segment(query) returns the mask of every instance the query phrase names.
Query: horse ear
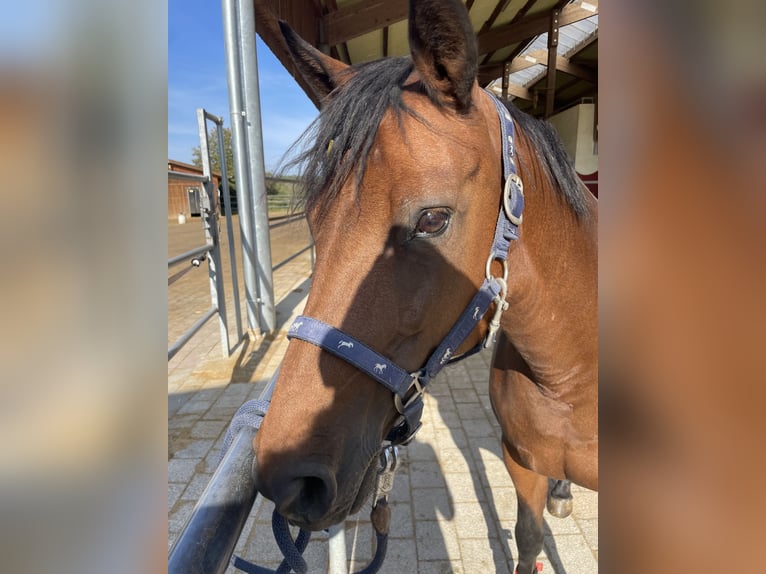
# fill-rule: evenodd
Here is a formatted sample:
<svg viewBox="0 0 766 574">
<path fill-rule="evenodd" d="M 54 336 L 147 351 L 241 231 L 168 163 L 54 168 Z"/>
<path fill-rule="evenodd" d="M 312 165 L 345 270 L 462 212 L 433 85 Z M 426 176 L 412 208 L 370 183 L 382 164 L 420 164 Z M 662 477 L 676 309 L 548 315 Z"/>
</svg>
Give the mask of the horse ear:
<svg viewBox="0 0 766 574">
<path fill-rule="evenodd" d="M 478 61 L 476 39 L 464 4 L 459 0 L 411 0 L 409 14 L 409 41 L 412 58 L 430 96 L 441 102 L 445 99 L 453 101 L 457 110 L 463 112 L 469 110 L 471 103 L 471 91 L 477 75 Z"/>
<path fill-rule="evenodd" d="M 298 71 L 314 90 L 320 100 L 325 98 L 333 89 L 343 82 L 340 74 L 350 66 L 322 53 L 300 37 L 286 22 L 279 20 L 279 26 Z"/>
</svg>

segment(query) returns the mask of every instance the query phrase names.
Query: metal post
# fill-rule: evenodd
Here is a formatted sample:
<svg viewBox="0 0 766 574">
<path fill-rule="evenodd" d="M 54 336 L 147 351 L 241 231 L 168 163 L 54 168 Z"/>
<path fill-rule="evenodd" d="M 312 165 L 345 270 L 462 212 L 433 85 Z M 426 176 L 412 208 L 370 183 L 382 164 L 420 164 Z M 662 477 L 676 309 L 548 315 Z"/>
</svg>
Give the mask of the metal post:
<svg viewBox="0 0 766 574">
<path fill-rule="evenodd" d="M 508 95 L 510 79 L 509 77 L 510 75 L 511 61 L 505 61 L 503 65 L 502 80 L 502 91 L 501 96 L 504 101 L 508 101 Z"/>
<path fill-rule="evenodd" d="M 276 331 L 276 313 L 274 299 L 270 240 L 263 146 L 257 59 L 255 36 L 255 21 L 253 0 L 237 0 L 239 20 L 238 37 L 241 61 L 240 71 L 244 109 L 246 113 L 246 132 L 252 199 L 251 205 L 255 237 L 256 257 L 256 274 L 260 299 L 261 332 L 270 333 Z"/>
<path fill-rule="evenodd" d="M 547 118 L 553 115 L 555 102 L 556 70 L 556 64 L 559 29 L 559 22 L 560 10 L 554 9 L 551 13 L 551 17 L 548 38 L 547 80 L 546 95 L 545 117 Z"/>
<path fill-rule="evenodd" d="M 345 522 L 329 527 L 328 552 L 328 574 L 348 574 L 347 561 L 347 554 L 345 536 Z"/>
<path fill-rule="evenodd" d="M 240 303 L 239 287 L 234 240 L 234 235 L 232 225 L 232 215 L 230 192 L 228 180 L 228 172 L 226 162 L 226 155 L 223 134 L 223 119 L 207 113 L 207 117 L 215 122 L 221 167 L 222 187 L 228 240 L 234 303 L 237 338 L 237 343 L 242 340 L 243 336 Z"/>
<path fill-rule="evenodd" d="M 203 184 L 205 192 L 202 198 L 203 222 L 207 244 L 212 246 L 208 259 L 209 280 L 212 305 L 218 309 L 222 354 L 224 358 L 228 357 L 230 352 L 226 309 L 220 250 L 220 239 L 218 231 L 218 218 L 209 152 L 205 113 L 204 109 L 198 109 L 197 113 L 200 142 L 200 153 L 203 166 L 203 175 L 207 178 Z"/>
<path fill-rule="evenodd" d="M 222 12 L 226 67 L 232 135 L 232 145 L 234 158 L 240 228 L 243 257 L 243 271 L 246 295 L 246 306 L 249 330 L 254 331 L 260 327 L 259 312 L 257 303 L 260 298 L 256 276 L 256 255 L 254 225 L 252 219 L 252 188 L 249 171 L 247 167 L 248 154 L 241 79 L 240 53 L 238 39 L 238 13 L 236 0 L 222 0 Z"/>
</svg>

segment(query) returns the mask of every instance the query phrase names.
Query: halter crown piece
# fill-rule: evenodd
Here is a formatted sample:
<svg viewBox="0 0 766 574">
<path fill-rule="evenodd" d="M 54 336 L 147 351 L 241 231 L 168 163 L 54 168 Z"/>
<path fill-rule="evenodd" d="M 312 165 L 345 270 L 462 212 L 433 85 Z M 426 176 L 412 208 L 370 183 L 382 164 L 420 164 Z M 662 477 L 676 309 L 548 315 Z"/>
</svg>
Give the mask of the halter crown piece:
<svg viewBox="0 0 766 574">
<path fill-rule="evenodd" d="M 315 318 L 299 315 L 288 329 L 287 338 L 306 341 L 346 361 L 394 393 L 394 405 L 402 416 L 386 438 L 392 445 L 405 444 L 411 440 L 421 425 L 424 390 L 444 366 L 467 357 L 493 344 L 502 313 L 508 306 L 506 299 L 508 270 L 506 260 L 511 241 L 518 239 L 524 204 L 523 187 L 514 163 L 514 128 L 510 112 L 498 98 L 487 92 L 495 104 L 500 119 L 503 153 L 504 189 L 492 246 L 486 265 L 486 275 L 483 284 L 448 333 L 419 370 L 410 373 L 352 336 Z M 493 302 L 495 309 L 486 338 L 472 349 L 462 355 L 454 357 L 454 352 L 477 326 Z M 503 277 L 492 277 L 491 265 L 494 260 L 501 261 L 503 268 Z"/>
</svg>

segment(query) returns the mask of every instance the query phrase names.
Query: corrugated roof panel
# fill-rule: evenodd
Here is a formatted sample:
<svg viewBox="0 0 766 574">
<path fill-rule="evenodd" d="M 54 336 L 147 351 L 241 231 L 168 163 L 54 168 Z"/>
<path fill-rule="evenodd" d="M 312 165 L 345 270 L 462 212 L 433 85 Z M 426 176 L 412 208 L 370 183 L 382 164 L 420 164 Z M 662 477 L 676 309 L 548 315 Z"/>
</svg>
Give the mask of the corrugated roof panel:
<svg viewBox="0 0 766 574">
<path fill-rule="evenodd" d="M 559 42 L 557 48 L 557 54 L 561 56 L 566 57 L 577 51 L 578 47 L 591 37 L 598 27 L 598 14 L 586 19 L 559 28 Z M 529 68 L 510 74 L 510 83 L 528 87 L 540 80 L 547 72 L 547 66 L 536 65 Z M 547 32 L 537 37 L 519 56 L 521 57 L 536 50 L 547 50 L 548 34 Z"/>
</svg>

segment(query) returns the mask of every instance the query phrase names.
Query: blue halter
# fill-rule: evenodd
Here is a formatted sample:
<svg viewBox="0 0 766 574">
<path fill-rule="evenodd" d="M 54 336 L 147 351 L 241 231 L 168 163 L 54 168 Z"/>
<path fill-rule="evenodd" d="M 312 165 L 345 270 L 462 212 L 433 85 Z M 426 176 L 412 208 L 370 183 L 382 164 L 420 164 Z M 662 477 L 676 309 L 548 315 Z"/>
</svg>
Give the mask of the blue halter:
<svg viewBox="0 0 766 574">
<path fill-rule="evenodd" d="M 287 338 L 306 341 L 346 361 L 391 391 L 400 419 L 386 438 L 393 444 L 406 444 L 412 439 L 420 426 L 425 388 L 444 366 L 467 357 L 493 344 L 502 313 L 509 305 L 505 300 L 507 288 L 507 256 L 511 241 L 518 239 L 524 204 L 523 187 L 514 163 L 514 128 L 510 113 L 503 103 L 491 93 L 487 92 L 495 104 L 500 118 L 503 152 L 504 192 L 498 216 L 492 248 L 487 261 L 485 279 L 479 290 L 442 341 L 419 370 L 410 373 L 352 336 L 315 318 L 299 315 L 288 329 Z M 469 351 L 458 357 L 453 356 L 455 351 L 476 327 L 493 302 L 496 306 L 486 338 Z M 489 269 L 495 259 L 503 264 L 503 277 L 493 277 Z"/>
</svg>

